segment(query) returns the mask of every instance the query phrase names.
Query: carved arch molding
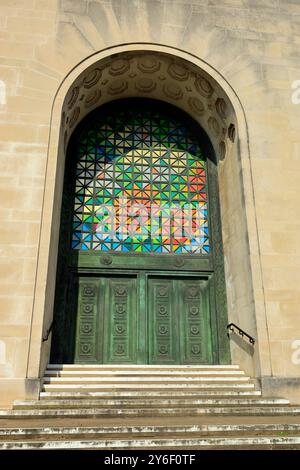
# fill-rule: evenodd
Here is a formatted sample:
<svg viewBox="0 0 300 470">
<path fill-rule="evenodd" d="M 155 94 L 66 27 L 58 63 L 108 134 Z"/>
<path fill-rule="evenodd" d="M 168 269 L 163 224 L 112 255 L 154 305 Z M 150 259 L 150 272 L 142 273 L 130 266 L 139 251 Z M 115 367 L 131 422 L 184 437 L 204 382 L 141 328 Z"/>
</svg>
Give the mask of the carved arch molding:
<svg viewBox="0 0 300 470">
<path fill-rule="evenodd" d="M 92 110 L 110 101 L 130 97 L 146 97 L 161 100 L 174 105 L 188 113 L 205 130 L 211 141 L 218 160 L 223 160 L 229 148 L 235 140 L 236 126 L 236 120 L 234 111 L 229 100 L 222 89 L 213 78 L 193 64 L 183 59 L 161 52 L 152 52 L 130 51 L 112 55 L 95 63 L 80 74 L 68 92 L 64 102 L 62 117 L 62 127 L 65 149 L 76 125 Z"/>
</svg>

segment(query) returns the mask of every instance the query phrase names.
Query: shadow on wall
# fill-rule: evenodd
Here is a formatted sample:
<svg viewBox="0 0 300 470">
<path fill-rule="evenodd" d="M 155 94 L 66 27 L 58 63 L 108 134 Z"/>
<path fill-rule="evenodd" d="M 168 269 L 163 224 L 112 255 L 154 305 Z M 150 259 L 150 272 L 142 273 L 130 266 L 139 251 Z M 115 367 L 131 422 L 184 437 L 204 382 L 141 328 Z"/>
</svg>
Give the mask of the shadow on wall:
<svg viewBox="0 0 300 470">
<path fill-rule="evenodd" d="M 240 335 L 235 332 L 231 332 L 230 335 L 230 340 L 234 341 L 237 346 L 238 346 L 247 354 L 252 357 L 254 354 L 254 346 L 248 343 L 247 340 L 243 339 Z"/>
</svg>

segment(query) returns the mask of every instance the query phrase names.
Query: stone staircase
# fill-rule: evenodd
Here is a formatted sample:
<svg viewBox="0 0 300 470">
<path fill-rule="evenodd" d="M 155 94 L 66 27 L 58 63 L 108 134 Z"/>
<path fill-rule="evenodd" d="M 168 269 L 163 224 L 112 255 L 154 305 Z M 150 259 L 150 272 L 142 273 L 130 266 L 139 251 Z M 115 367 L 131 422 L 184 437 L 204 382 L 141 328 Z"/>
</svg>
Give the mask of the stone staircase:
<svg viewBox="0 0 300 470">
<path fill-rule="evenodd" d="M 300 449 L 300 406 L 293 406 L 285 399 L 263 397 L 249 377 L 236 365 L 220 366 L 177 366 L 49 365 L 45 373 L 39 401 L 15 401 L 13 410 L 0 410 L 0 449 L 210 449 Z"/>
</svg>

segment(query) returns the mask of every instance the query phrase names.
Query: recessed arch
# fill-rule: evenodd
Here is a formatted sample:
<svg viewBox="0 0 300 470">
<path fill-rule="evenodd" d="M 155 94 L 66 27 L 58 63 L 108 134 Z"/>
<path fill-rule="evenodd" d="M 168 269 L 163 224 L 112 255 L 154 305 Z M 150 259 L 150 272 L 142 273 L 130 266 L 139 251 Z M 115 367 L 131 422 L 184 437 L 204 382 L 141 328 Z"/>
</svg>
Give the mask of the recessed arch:
<svg viewBox="0 0 300 470">
<path fill-rule="evenodd" d="M 74 131 L 68 147 L 64 183 L 58 268 L 51 363 L 63 363 L 76 361 L 109 362 L 119 361 L 167 364 L 208 363 L 229 363 L 229 349 L 226 335 L 227 313 L 215 154 L 208 136 L 190 116 L 164 101 L 141 98 L 127 98 L 106 103 L 87 115 Z M 128 293 L 123 298 L 114 292 L 121 288 Z M 160 296 L 159 291 L 165 289 L 166 296 Z M 93 291 L 93 295 L 87 296 L 85 291 Z M 142 289 L 146 295 L 138 296 Z"/>
<path fill-rule="evenodd" d="M 232 318 L 239 320 L 239 310 L 249 312 L 243 319 L 252 333 L 256 334 L 256 322 L 260 322 L 258 330 L 261 337 L 266 337 L 265 316 L 262 295 L 262 286 L 252 187 L 246 122 L 242 107 L 236 95 L 224 78 L 215 70 L 206 63 L 186 52 L 165 46 L 149 44 L 129 44 L 108 49 L 90 57 L 77 66 L 65 79 L 54 100 L 51 125 L 45 196 L 35 299 L 31 331 L 28 377 L 37 376 L 39 368 L 42 372 L 49 356 L 49 345 L 44 343 L 43 351 L 41 347 L 42 329 L 50 325 L 52 316 L 58 239 L 55 229 L 58 223 L 66 145 L 71 134 L 71 128 L 85 116 L 85 107 L 90 110 L 102 103 L 122 97 L 137 96 L 155 97 L 174 104 L 194 117 L 207 132 L 210 137 L 219 160 L 224 160 L 219 169 L 222 219 L 226 221 L 223 225 L 227 281 L 227 294 L 232 312 Z M 241 276 L 242 286 L 238 286 L 231 271 L 234 247 L 231 246 L 230 228 L 226 222 L 227 209 L 225 201 L 230 195 L 230 185 L 225 164 L 234 154 L 239 166 L 236 177 L 237 190 L 239 194 L 240 214 L 242 221 L 240 254 L 247 266 Z M 270 368 L 269 359 L 265 356 L 260 364 L 258 351 L 253 359 L 242 353 L 237 352 L 232 355 L 254 375 L 259 376 L 261 372 L 266 376 Z M 100 93 L 92 89 L 99 73 L 102 79 Z M 160 69 L 168 74 L 166 79 L 159 78 Z M 191 76 L 193 83 L 191 93 L 187 84 Z M 82 85 L 84 90 L 90 90 L 89 95 L 82 95 Z M 123 77 L 125 73 L 128 77 L 127 84 Z M 131 62 L 137 73 L 135 78 Z M 198 100 L 189 99 L 195 96 Z M 244 291 L 247 283 L 248 291 Z M 161 64 L 158 70 L 157 62 Z M 154 74 L 158 80 L 153 80 Z M 234 125 L 235 132 L 231 132 Z"/>
</svg>

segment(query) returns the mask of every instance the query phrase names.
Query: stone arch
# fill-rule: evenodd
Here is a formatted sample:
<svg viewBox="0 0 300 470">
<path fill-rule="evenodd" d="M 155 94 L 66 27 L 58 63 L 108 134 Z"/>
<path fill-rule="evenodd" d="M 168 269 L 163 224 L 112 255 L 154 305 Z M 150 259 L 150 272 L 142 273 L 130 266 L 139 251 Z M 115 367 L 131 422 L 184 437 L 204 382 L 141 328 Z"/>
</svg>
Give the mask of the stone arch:
<svg viewBox="0 0 300 470">
<path fill-rule="evenodd" d="M 66 146 L 73 130 L 85 115 L 102 104 L 116 99 L 136 96 L 156 98 L 170 103 L 184 110 L 194 118 L 209 136 L 219 161 L 219 178 L 224 247 L 229 319 L 241 325 L 259 340 L 265 346 L 256 348 L 255 352 L 244 349 L 232 342 L 232 357 L 234 363 L 240 363 L 252 376 L 269 375 L 270 363 L 266 348 L 267 337 L 254 202 L 253 196 L 246 121 L 242 106 L 232 88 L 220 74 L 206 63 L 188 53 L 173 48 L 148 44 L 131 44 L 107 49 L 88 58 L 71 71 L 59 88 L 53 104 L 44 200 L 36 288 L 31 333 L 27 377 L 35 377 L 42 374 L 49 357 L 50 341 L 41 342 L 43 331 L 47 330 L 52 321 L 58 239 L 58 231 Z"/>
</svg>

